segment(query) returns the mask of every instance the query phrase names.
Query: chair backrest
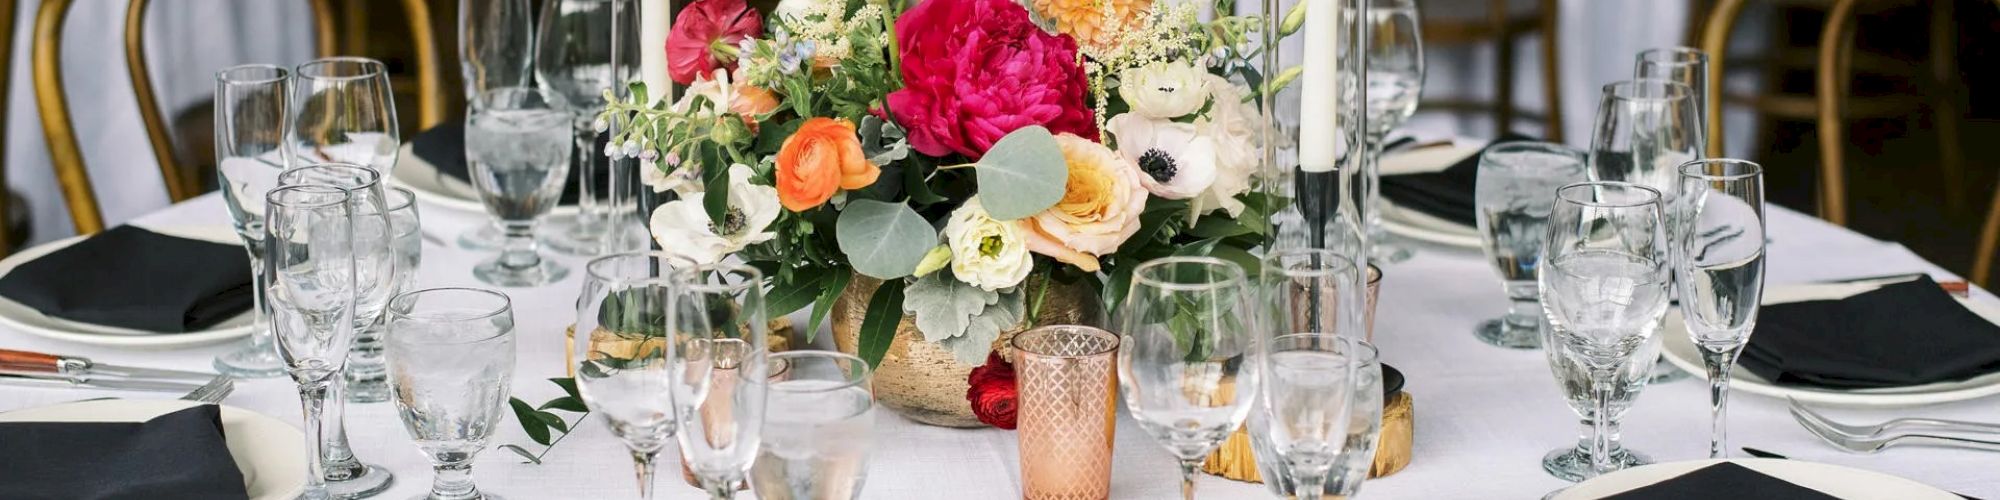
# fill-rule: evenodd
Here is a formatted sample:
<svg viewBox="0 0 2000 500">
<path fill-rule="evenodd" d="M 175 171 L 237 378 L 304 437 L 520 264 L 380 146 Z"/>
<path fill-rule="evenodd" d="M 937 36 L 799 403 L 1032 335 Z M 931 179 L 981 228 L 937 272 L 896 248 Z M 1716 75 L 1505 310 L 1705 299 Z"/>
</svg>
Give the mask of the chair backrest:
<svg viewBox="0 0 2000 500">
<path fill-rule="evenodd" d="M 11 28 L 15 24 L 17 8 L 17 0 L 0 0 L 0 26 L 6 27 L 5 35 L 0 35 L 0 71 L 11 71 L 12 66 L 13 42 L 15 35 Z M 11 202 L 11 193 L 7 187 L 4 168 L 0 168 L 0 257 L 10 252 L 15 242 L 10 241 L 10 231 L 5 227 L 8 220 L 8 207 Z M 8 100 L 11 93 L 11 76 L 0 76 L 0 165 L 4 165 L 6 154 L 5 142 L 7 123 Z"/>
<path fill-rule="evenodd" d="M 1975 255 L 1969 278 L 1974 284 L 1987 289 L 1996 257 L 1996 252 L 2000 252 L 2000 188 L 1996 188 L 1980 233 Z M 1996 6 L 2000 6 L 2000 0 L 1995 0 Z"/>
<path fill-rule="evenodd" d="M 1707 54 L 1709 63 L 1706 85 L 1709 95 L 1704 97 L 1705 136 L 1707 141 L 1707 156 L 1717 158 L 1724 157 L 1724 143 L 1722 109 L 1724 89 L 1723 77 L 1731 32 L 1745 4 L 1745 0 L 1716 0 L 1709 8 L 1706 20 L 1701 22 L 1700 49 Z"/>
<path fill-rule="evenodd" d="M 1855 24 L 1855 10 L 1858 0 L 1836 0 L 1827 17 L 1820 42 L 1816 76 L 1816 90 L 1820 160 L 1819 191 L 1819 211 L 1822 218 L 1837 225 L 1845 226 L 1847 222 L 1844 170 L 1844 119 L 1849 72 L 1852 56 Z"/>
</svg>

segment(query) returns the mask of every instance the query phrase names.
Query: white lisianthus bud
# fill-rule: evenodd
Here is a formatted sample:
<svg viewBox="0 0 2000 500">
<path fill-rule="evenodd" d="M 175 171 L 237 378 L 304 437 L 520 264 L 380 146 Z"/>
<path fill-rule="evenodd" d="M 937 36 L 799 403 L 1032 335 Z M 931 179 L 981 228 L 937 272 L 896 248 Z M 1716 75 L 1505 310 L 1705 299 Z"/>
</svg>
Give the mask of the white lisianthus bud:
<svg viewBox="0 0 2000 500">
<path fill-rule="evenodd" d="M 1019 285 L 1033 269 L 1033 262 L 1023 230 L 1017 222 L 993 220 L 981 205 L 978 198 L 974 197 L 952 212 L 943 232 L 952 254 L 950 266 L 955 276 L 960 280 L 986 290 L 999 290 Z"/>
<path fill-rule="evenodd" d="M 597 132 L 604 132 L 609 129 L 609 125 L 608 121 L 602 118 L 597 118 L 592 123 L 593 130 Z"/>
</svg>

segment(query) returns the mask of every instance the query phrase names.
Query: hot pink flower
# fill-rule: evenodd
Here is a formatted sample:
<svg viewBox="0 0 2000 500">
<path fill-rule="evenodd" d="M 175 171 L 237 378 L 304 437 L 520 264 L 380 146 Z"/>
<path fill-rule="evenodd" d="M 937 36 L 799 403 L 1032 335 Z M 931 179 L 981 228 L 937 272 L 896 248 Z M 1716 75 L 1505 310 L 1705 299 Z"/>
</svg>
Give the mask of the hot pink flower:
<svg viewBox="0 0 2000 500">
<path fill-rule="evenodd" d="M 1039 124 L 1056 133 L 1067 132 L 1096 141 L 1098 137 L 1092 110 L 1085 104 L 1086 78 L 1077 61 L 1077 43 L 1066 35 L 1049 34 L 1034 25 L 1024 7 L 1007 0 L 923 0 L 896 21 L 904 88 L 887 96 L 887 106 L 897 122 L 907 130 L 912 147 L 925 155 L 941 156 L 956 152 L 977 160 L 995 142 L 1016 129 Z"/>
<path fill-rule="evenodd" d="M 744 0 L 696 0 L 684 8 L 671 27 L 665 46 L 670 78 L 680 84 L 691 84 L 698 78 L 708 74 L 726 62 L 718 59 L 715 48 L 720 46 L 724 50 L 734 50 L 735 44 L 742 39 L 758 36 L 761 32 L 763 22 L 757 12 L 749 7 Z"/>
</svg>

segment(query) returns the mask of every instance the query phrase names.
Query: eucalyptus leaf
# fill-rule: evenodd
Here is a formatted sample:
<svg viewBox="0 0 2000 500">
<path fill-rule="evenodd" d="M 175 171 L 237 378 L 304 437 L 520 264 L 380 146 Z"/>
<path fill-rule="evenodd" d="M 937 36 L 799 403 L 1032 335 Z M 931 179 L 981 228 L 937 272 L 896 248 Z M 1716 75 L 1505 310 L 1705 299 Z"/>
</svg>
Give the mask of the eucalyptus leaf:
<svg viewBox="0 0 2000 500">
<path fill-rule="evenodd" d="M 856 272 L 885 281 L 911 275 L 927 252 L 936 242 L 937 236 L 929 223 L 920 215 L 905 204 L 868 200 L 854 200 L 843 210 L 836 225 L 837 244 Z"/>
<path fill-rule="evenodd" d="M 1019 326 L 1024 315 L 1024 301 L 1022 291 L 1018 288 L 1011 292 L 1003 294 L 996 303 L 988 306 L 979 314 L 973 317 L 964 335 L 943 340 L 939 344 L 952 352 L 955 358 L 962 363 L 974 365 L 982 364 L 991 350 L 993 342 L 999 338 L 1001 332 Z"/>
<path fill-rule="evenodd" d="M 957 279 L 947 272 L 935 272 L 927 275 L 906 288 L 902 307 L 905 312 L 914 316 L 916 325 L 926 341 L 937 342 L 964 334 L 971 323 L 973 316 L 980 314 L 999 300 L 1000 294 L 994 291 L 985 290 Z"/>
<path fill-rule="evenodd" d="M 894 123 L 889 123 L 871 115 L 863 117 L 858 129 L 863 152 L 870 162 L 878 166 L 887 165 L 908 157 L 910 149 L 908 142 L 904 138 L 904 131 Z M 889 144 L 882 144 L 886 139 Z"/>
<path fill-rule="evenodd" d="M 978 162 L 975 169 L 981 203 L 993 219 L 1003 222 L 1038 214 L 1061 200 L 1066 191 L 1068 168 L 1058 143 L 1048 130 L 1039 126 L 1028 126 L 1014 131 L 995 143 Z"/>
</svg>

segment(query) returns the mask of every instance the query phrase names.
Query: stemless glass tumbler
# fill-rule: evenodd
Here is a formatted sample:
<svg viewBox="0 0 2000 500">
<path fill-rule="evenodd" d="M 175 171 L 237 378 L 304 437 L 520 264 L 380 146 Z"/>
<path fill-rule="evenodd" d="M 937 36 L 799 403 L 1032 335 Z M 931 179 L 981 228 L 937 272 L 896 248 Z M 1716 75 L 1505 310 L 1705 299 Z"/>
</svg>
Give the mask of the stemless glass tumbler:
<svg viewBox="0 0 2000 500">
<path fill-rule="evenodd" d="M 516 362 L 515 325 L 509 297 L 498 292 L 465 288 L 438 288 L 401 293 L 390 302 L 386 355 L 395 404 L 406 430 L 432 464 L 435 476 L 427 500 L 449 500 L 498 499 L 479 490 L 472 479 L 471 469 L 475 455 L 485 449 L 495 428 L 502 424 Z"/>
<path fill-rule="evenodd" d="M 1114 379 L 1118 337 L 1110 332 L 1085 326 L 1058 325 L 1040 327 L 1015 335 L 1010 342 L 1018 358 L 1014 364 L 1018 383 L 1017 429 L 1023 498 L 1032 500 L 1109 499 L 1116 414 Z"/>
</svg>

